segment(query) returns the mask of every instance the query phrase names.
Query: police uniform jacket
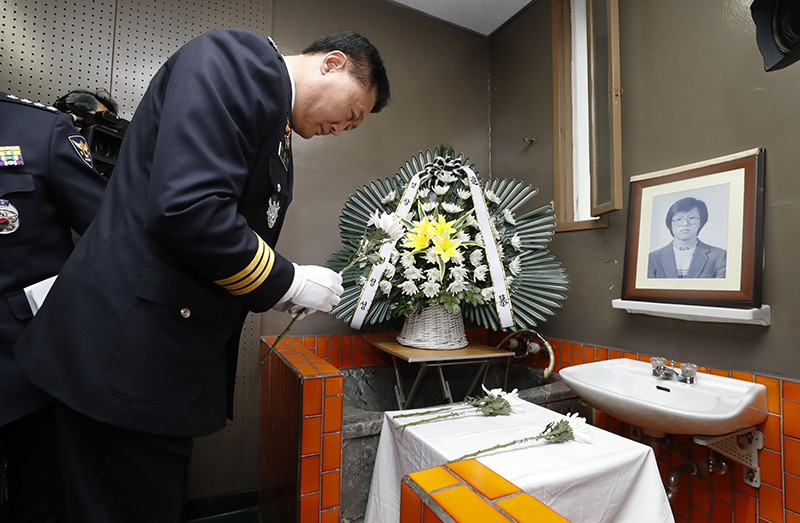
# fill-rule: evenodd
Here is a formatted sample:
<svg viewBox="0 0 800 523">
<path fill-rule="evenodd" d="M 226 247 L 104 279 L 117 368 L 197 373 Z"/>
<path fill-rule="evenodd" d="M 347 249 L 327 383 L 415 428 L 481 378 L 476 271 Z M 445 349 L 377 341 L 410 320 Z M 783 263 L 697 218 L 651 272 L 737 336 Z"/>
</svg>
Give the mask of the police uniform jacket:
<svg viewBox="0 0 800 523">
<path fill-rule="evenodd" d="M 0 427 L 25 415 L 48 403 L 49 399 L 24 376 L 14 356 L 13 346 L 34 315 L 23 291 L 25 287 L 57 274 L 73 249 L 72 229 L 83 234 L 97 209 L 107 180 L 91 168 L 91 159 L 85 140 L 74 128 L 70 117 L 42 104 L 0 92 L 0 222 Z"/>
<path fill-rule="evenodd" d="M 195 38 L 176 52 L 154 76 L 126 133 L 116 165 L 98 215 L 60 275 L 28 333 L 16 348 L 32 381 L 75 410 L 103 422 L 130 429 L 163 435 L 194 436 L 209 434 L 223 427 L 231 405 L 240 331 L 247 312 L 269 310 L 287 291 L 295 274 L 291 263 L 273 250 L 291 195 L 291 82 L 285 62 L 268 38 L 239 29 L 219 29 Z"/>
</svg>

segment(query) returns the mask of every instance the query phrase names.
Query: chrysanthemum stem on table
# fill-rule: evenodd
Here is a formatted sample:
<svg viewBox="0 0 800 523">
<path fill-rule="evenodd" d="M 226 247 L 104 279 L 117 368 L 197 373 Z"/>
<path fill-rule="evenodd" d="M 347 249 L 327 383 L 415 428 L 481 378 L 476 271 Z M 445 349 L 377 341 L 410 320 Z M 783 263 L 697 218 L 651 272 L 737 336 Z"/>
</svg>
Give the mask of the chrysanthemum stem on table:
<svg viewBox="0 0 800 523">
<path fill-rule="evenodd" d="M 396 426 L 395 428 L 398 429 L 410 426 L 417 425 L 429 422 L 451 418 L 461 416 L 467 412 L 451 412 L 451 413 L 438 416 L 432 418 L 428 418 Z"/>
<path fill-rule="evenodd" d="M 517 444 L 522 444 L 543 439 L 552 443 L 561 443 L 574 440 L 583 443 L 590 443 L 592 439 L 590 434 L 586 426 L 584 418 L 578 417 L 576 412 L 567 416 L 567 419 L 548 423 L 543 431 L 536 436 L 524 438 L 500 444 L 465 455 L 447 463 L 475 457 L 479 455 L 511 446 Z"/>
<path fill-rule="evenodd" d="M 427 415 L 445 411 L 449 411 L 453 410 L 453 407 L 445 407 L 437 409 L 425 411 L 410 413 L 400 414 L 393 416 L 395 419 L 400 418 Z M 468 406 L 464 406 L 458 408 L 465 408 Z"/>
<path fill-rule="evenodd" d="M 466 397 L 463 405 L 446 406 L 442 408 L 420 412 L 401 414 L 394 416 L 395 419 L 403 417 L 422 416 L 447 411 L 451 414 L 442 415 L 396 426 L 397 429 L 409 426 L 467 415 L 482 415 L 487 416 L 510 415 L 513 409 L 512 403 L 520 402 L 516 389 L 509 393 L 504 392 L 500 389 L 488 390 L 482 385 L 487 397 Z"/>
</svg>

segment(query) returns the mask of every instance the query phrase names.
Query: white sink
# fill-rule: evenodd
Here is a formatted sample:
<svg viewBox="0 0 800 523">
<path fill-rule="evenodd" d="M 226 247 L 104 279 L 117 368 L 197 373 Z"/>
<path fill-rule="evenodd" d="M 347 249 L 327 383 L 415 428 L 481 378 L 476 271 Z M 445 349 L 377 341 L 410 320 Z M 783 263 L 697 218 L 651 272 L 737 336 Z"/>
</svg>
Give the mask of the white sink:
<svg viewBox="0 0 800 523">
<path fill-rule="evenodd" d="M 639 427 L 649 435 L 660 437 L 667 433 L 697 435 L 719 435 L 731 433 L 763 422 L 767 416 L 767 394 L 765 385 L 707 374 L 698 373 L 695 384 L 682 383 L 672 379 L 658 378 L 652 375 L 652 367 L 649 363 L 623 358 L 595 362 L 568 367 L 558 372 L 569 387 L 580 397 L 595 408 L 618 419 Z"/>
</svg>

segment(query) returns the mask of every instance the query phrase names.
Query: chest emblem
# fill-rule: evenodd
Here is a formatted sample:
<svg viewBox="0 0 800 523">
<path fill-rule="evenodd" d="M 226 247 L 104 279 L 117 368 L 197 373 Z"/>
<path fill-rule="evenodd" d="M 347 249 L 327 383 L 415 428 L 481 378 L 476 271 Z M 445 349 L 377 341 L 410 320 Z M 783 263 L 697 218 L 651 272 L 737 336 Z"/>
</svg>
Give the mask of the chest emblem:
<svg viewBox="0 0 800 523">
<path fill-rule="evenodd" d="M 20 146 L 0 146 L 0 166 L 19 166 L 24 164 Z"/>
<path fill-rule="evenodd" d="M 280 203 L 276 197 L 274 197 L 269 199 L 268 208 L 266 212 L 267 224 L 269 228 L 273 228 L 275 226 L 280 210 Z"/>
<path fill-rule="evenodd" d="M 0 199 L 0 235 L 13 233 L 20 227 L 19 213 L 15 206 L 11 204 L 9 200 Z"/>
</svg>

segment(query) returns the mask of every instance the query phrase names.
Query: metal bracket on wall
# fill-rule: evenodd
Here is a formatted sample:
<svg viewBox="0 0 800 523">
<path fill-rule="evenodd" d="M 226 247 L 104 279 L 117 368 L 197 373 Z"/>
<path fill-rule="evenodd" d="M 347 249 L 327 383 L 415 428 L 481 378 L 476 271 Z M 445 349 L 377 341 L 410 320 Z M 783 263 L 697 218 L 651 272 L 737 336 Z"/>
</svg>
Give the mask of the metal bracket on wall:
<svg viewBox="0 0 800 523">
<path fill-rule="evenodd" d="M 762 432 L 753 427 L 741 431 L 721 436 L 694 436 L 694 442 L 707 447 L 727 457 L 744 466 L 743 474 L 745 483 L 756 488 L 760 487 L 760 469 L 758 465 L 758 456 L 757 451 L 763 447 L 764 436 Z"/>
</svg>

